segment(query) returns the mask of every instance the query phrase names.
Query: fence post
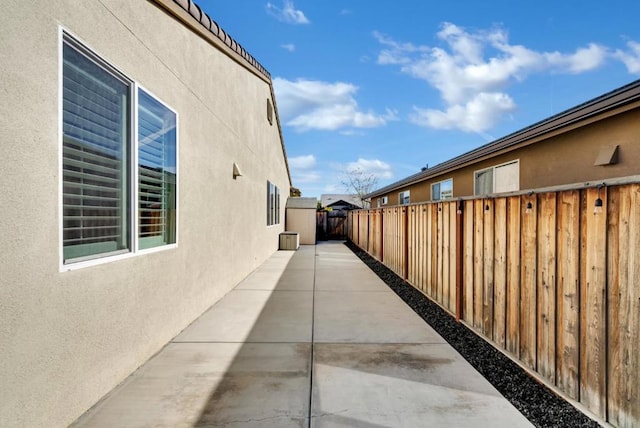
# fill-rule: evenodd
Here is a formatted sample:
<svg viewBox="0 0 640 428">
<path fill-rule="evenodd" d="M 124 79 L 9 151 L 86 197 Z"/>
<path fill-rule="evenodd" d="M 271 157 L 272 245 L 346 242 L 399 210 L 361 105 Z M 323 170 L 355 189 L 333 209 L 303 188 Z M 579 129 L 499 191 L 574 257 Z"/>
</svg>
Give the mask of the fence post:
<svg viewBox="0 0 640 428">
<path fill-rule="evenodd" d="M 403 207 L 402 211 L 403 213 L 403 241 L 404 239 L 403 246 L 403 279 L 406 280 L 408 279 L 408 264 L 409 266 L 408 259 L 408 211 L 409 213 L 408 207 Z"/>
<path fill-rule="evenodd" d="M 384 262 L 384 208 L 381 208 L 380 211 L 380 260 L 383 264 Z"/>
<path fill-rule="evenodd" d="M 462 217 L 464 206 L 464 202 L 460 200 L 457 207 L 456 222 L 456 298 L 456 321 L 458 321 L 464 316 L 463 311 L 463 303 L 464 299 L 463 292 L 463 247 L 464 243 L 463 236 L 463 224 Z"/>
</svg>

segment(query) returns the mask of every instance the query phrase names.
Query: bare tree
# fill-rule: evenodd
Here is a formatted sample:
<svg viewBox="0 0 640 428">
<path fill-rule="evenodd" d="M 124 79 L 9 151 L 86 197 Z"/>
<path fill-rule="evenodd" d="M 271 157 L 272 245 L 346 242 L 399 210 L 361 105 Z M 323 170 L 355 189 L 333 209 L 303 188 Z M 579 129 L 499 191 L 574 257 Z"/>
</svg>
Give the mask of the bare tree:
<svg viewBox="0 0 640 428">
<path fill-rule="evenodd" d="M 350 194 L 353 194 L 357 199 L 361 201 L 363 208 L 368 208 L 369 204 L 365 197 L 365 196 L 373 191 L 377 185 L 378 179 L 373 173 L 366 173 L 363 169 L 358 167 L 349 169 L 344 172 L 343 175 L 342 183 Z"/>
</svg>

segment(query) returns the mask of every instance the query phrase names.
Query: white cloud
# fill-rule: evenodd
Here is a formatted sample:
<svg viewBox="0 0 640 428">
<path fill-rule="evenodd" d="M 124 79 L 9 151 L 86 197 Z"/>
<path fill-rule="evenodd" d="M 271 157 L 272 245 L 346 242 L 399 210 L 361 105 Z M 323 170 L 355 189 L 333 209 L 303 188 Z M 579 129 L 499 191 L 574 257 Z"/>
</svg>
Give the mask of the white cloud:
<svg viewBox="0 0 640 428">
<path fill-rule="evenodd" d="M 291 170 L 292 180 L 295 183 L 315 183 L 320 181 L 322 177 L 320 173 L 314 169 L 316 165 L 316 157 L 312 154 L 304 155 L 289 158 L 288 163 Z"/>
<path fill-rule="evenodd" d="M 383 126 L 389 121 L 398 119 L 395 111 L 387 110 L 383 115 L 370 111 L 361 111 L 354 96 L 358 89 L 354 84 L 339 82 L 332 83 L 320 81 L 299 79 L 295 81 L 291 81 L 280 78 L 274 78 L 274 85 L 279 107 L 279 112 L 286 125 L 293 127 L 298 131 L 317 130 L 336 130 L 348 128 L 370 128 Z"/>
<path fill-rule="evenodd" d="M 614 52 L 613 56 L 624 63 L 629 73 L 636 74 L 640 74 L 640 43 L 633 41 L 628 41 L 627 43 L 628 51 L 624 51 L 619 49 Z"/>
<path fill-rule="evenodd" d="M 294 169 L 308 169 L 313 168 L 316 164 L 316 159 L 314 155 L 310 154 L 311 155 L 305 155 L 294 157 L 288 159 L 289 166 Z"/>
<path fill-rule="evenodd" d="M 297 47 L 293 44 L 291 43 L 287 44 L 284 44 L 280 45 L 282 48 L 290 52 L 294 52 L 296 48 Z"/>
<path fill-rule="evenodd" d="M 367 159 L 359 158 L 357 161 L 348 163 L 344 169 L 347 173 L 355 171 L 363 171 L 366 175 L 371 174 L 380 179 L 389 179 L 393 177 L 393 173 L 390 165 L 383 161 L 376 159 Z"/>
<path fill-rule="evenodd" d="M 380 32 L 374 31 L 373 35 L 378 41 L 378 42 L 387 47 L 379 53 L 377 60 L 378 64 L 389 65 L 406 64 L 411 62 L 411 58 L 408 54 L 425 51 L 425 48 L 417 47 L 410 43 L 398 43 Z"/>
<path fill-rule="evenodd" d="M 550 64 L 557 67 L 562 71 L 573 74 L 577 74 L 594 69 L 603 63 L 607 53 L 606 48 L 595 44 L 591 44 L 586 48 L 580 48 L 573 54 L 563 54 L 556 52 L 543 54 Z"/>
<path fill-rule="evenodd" d="M 507 33 L 499 28 L 470 32 L 452 23 L 444 23 L 437 34 L 442 46 L 417 46 L 410 43 L 400 43 L 387 36 L 376 32 L 374 36 L 382 46 L 377 59 L 378 64 L 399 66 L 401 71 L 413 77 L 424 81 L 438 90 L 446 108 L 440 110 L 416 108 L 411 120 L 419 125 L 441 129 L 459 129 L 464 131 L 481 133 L 492 127 L 506 114 L 514 110 L 516 105 L 505 89 L 514 82 L 523 80 L 532 73 L 547 71 L 576 74 L 595 69 L 605 62 L 607 54 L 606 48 L 593 43 L 569 53 L 551 52 L 538 52 L 521 45 L 511 44 Z"/>
<path fill-rule="evenodd" d="M 268 13 L 273 16 L 280 21 L 291 24 L 307 24 L 310 22 L 301 10 L 296 10 L 292 0 L 284 0 L 282 9 L 279 7 L 271 3 L 267 3 L 266 8 Z"/>
<path fill-rule="evenodd" d="M 465 104 L 456 104 L 449 107 L 443 111 L 432 109 L 421 109 L 414 106 L 414 114 L 410 116 L 410 120 L 417 125 L 438 129 L 458 129 L 468 132 L 482 133 L 496 123 L 503 114 L 511 112 L 515 109 L 515 104 L 511 98 L 507 95 L 502 93 L 481 93 Z"/>
</svg>

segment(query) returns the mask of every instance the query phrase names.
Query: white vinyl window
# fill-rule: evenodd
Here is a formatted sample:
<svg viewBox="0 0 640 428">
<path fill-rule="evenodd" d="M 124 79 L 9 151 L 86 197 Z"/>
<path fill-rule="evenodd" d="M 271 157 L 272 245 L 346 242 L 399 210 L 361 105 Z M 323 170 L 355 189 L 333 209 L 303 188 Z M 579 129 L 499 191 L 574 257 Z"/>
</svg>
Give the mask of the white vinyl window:
<svg viewBox="0 0 640 428">
<path fill-rule="evenodd" d="M 280 197 L 279 188 L 269 181 L 267 181 L 267 226 L 275 225 L 280 223 Z"/>
<path fill-rule="evenodd" d="M 410 192 L 409 190 L 405 190 L 407 191 L 399 192 L 398 200 L 398 204 L 401 205 L 405 205 L 410 203 Z"/>
<path fill-rule="evenodd" d="M 62 259 L 65 264 L 131 252 L 143 249 L 176 243 L 177 115 L 66 33 L 63 35 L 62 96 Z"/>
<path fill-rule="evenodd" d="M 474 172 L 474 195 L 484 195 L 488 194 L 515 191 L 519 191 L 519 160 L 516 160 Z"/>
<path fill-rule="evenodd" d="M 435 201 L 440 200 L 449 199 L 453 198 L 453 180 L 452 178 L 431 184 L 431 200 Z"/>
</svg>

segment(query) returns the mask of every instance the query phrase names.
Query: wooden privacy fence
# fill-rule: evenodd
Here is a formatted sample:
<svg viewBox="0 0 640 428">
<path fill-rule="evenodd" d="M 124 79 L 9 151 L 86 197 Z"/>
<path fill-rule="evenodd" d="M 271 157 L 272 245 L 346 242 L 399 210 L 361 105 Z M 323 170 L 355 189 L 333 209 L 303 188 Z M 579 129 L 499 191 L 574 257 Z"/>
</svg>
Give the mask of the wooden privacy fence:
<svg viewBox="0 0 640 428">
<path fill-rule="evenodd" d="M 622 427 L 640 427 L 640 183 L 597 188 L 586 188 L 509 196 L 417 204 L 350 212 L 348 226 L 348 238 L 501 349 L 534 371 L 559 390 L 611 424 Z M 594 212 L 601 203 L 601 212 Z"/>
</svg>

